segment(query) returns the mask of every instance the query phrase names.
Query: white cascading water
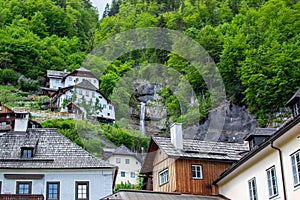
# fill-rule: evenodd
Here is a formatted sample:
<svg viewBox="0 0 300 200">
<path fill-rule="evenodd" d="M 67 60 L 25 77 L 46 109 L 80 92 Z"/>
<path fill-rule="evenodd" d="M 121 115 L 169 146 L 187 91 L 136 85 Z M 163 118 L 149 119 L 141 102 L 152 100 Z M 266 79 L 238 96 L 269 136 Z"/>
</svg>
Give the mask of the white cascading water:
<svg viewBox="0 0 300 200">
<path fill-rule="evenodd" d="M 146 133 L 145 126 L 145 118 L 146 104 L 143 102 L 141 102 L 140 107 L 140 131 L 144 134 Z"/>
</svg>

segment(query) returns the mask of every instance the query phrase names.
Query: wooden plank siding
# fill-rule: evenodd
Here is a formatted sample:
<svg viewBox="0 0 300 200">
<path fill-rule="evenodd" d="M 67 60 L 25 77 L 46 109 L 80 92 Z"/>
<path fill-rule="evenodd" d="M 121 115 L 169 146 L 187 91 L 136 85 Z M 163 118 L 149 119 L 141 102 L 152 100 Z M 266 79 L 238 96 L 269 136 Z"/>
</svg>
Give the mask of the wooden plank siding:
<svg viewBox="0 0 300 200">
<path fill-rule="evenodd" d="M 168 192 L 172 192 L 176 191 L 176 180 L 175 161 L 177 161 L 173 158 L 168 158 L 168 156 L 160 149 L 158 149 L 155 156 L 153 164 L 153 190 L 155 191 Z M 169 170 L 169 182 L 165 184 L 160 186 L 159 183 L 159 173 L 164 170 L 166 169 L 167 167 Z"/>
<path fill-rule="evenodd" d="M 212 185 L 214 180 L 218 178 L 220 174 L 224 172 L 225 170 L 231 166 L 231 163 L 227 163 L 210 161 L 194 160 L 179 159 L 177 160 L 176 161 L 176 181 L 177 185 L 176 192 L 195 194 L 208 195 L 213 195 L 214 193 L 213 187 Z M 202 165 L 203 179 L 192 179 L 192 173 L 191 168 L 192 164 Z"/>
</svg>

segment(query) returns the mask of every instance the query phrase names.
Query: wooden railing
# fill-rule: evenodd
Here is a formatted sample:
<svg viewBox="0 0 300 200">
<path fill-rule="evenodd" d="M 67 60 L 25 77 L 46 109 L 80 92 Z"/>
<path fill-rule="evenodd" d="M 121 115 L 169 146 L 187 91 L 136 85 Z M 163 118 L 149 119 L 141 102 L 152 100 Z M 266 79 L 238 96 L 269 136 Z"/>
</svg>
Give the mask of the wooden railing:
<svg viewBox="0 0 300 200">
<path fill-rule="evenodd" d="M 0 200 L 44 200 L 44 196 L 40 194 L 33 194 L 25 195 L 21 194 L 23 195 L 17 194 L 0 194 Z"/>
</svg>

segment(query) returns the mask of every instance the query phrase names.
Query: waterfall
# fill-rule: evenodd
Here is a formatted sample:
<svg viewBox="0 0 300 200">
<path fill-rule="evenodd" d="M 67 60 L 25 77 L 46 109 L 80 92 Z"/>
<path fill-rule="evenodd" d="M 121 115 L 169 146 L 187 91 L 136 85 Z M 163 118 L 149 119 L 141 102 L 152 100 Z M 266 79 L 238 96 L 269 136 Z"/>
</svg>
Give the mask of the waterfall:
<svg viewBox="0 0 300 200">
<path fill-rule="evenodd" d="M 143 102 L 141 102 L 140 107 L 140 131 L 144 134 L 146 133 L 145 126 L 145 118 L 146 104 Z"/>
</svg>

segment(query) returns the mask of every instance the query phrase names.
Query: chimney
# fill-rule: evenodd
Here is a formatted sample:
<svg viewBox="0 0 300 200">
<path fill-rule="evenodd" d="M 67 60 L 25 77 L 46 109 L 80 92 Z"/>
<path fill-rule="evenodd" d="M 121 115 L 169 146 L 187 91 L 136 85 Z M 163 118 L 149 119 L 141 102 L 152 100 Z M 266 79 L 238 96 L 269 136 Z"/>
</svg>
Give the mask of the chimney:
<svg viewBox="0 0 300 200">
<path fill-rule="evenodd" d="M 29 113 L 27 113 L 15 112 L 15 120 L 14 131 L 17 132 L 26 132 L 27 130 L 29 118 Z"/>
<path fill-rule="evenodd" d="M 173 145 L 174 145 L 176 149 L 181 149 L 182 151 L 183 147 L 183 136 L 182 127 L 182 123 L 173 123 L 173 125 L 172 123 L 170 127 L 171 141 Z"/>
</svg>

